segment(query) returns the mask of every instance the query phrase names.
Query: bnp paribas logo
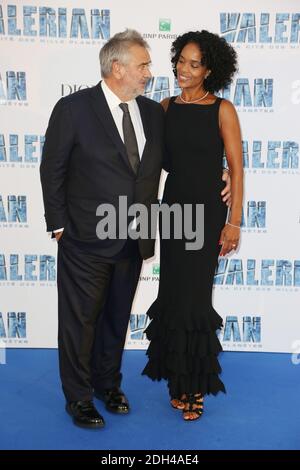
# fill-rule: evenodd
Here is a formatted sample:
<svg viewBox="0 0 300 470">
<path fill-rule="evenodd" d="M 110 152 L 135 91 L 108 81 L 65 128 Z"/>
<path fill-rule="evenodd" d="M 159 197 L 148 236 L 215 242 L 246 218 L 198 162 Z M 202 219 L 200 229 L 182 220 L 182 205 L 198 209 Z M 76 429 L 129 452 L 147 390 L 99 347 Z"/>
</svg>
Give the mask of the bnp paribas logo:
<svg viewBox="0 0 300 470">
<path fill-rule="evenodd" d="M 159 31 L 164 32 L 172 31 L 171 30 L 171 19 L 167 18 L 160 18 L 159 21 Z"/>
<path fill-rule="evenodd" d="M 160 273 L 160 265 L 158 264 L 153 264 L 152 269 L 152 274 L 155 275 L 159 275 Z"/>
</svg>

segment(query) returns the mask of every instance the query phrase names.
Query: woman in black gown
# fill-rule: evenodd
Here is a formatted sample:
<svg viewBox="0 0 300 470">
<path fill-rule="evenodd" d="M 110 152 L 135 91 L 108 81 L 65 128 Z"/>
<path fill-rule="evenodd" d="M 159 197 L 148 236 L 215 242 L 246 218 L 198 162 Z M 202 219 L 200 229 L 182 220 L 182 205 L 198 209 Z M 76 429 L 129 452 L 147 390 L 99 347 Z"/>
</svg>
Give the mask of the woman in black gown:
<svg viewBox="0 0 300 470">
<path fill-rule="evenodd" d="M 161 239 L 160 281 L 158 296 L 147 313 L 152 320 L 146 331 L 150 343 L 147 353 L 149 360 L 143 372 L 154 380 L 167 379 L 172 406 L 183 411 L 183 419 L 194 420 L 200 417 L 203 411 L 203 398 L 205 394 L 216 394 L 220 391 L 225 392 L 225 388 L 218 375 L 221 371 L 217 356 L 222 348 L 215 332 L 222 327 L 222 319 L 212 307 L 212 290 L 214 274 L 218 258 L 237 248 L 239 241 L 242 206 L 243 179 L 242 148 L 240 129 L 236 112 L 233 105 L 228 101 L 217 97 L 213 94 L 230 83 L 237 68 L 236 54 L 233 48 L 222 38 L 206 31 L 187 33 L 177 38 L 172 45 L 172 65 L 182 92 L 180 96 L 164 100 L 162 104 L 166 112 L 166 143 L 169 171 L 164 190 L 163 204 L 191 204 L 193 208 L 193 224 L 196 224 L 195 211 L 196 204 L 204 204 L 204 246 L 198 250 L 186 250 L 186 237 L 175 239 L 174 234 L 168 239 Z M 230 172 L 232 201 L 229 218 L 226 225 L 227 207 L 220 195 L 222 188 L 222 168 L 224 148 Z"/>
</svg>

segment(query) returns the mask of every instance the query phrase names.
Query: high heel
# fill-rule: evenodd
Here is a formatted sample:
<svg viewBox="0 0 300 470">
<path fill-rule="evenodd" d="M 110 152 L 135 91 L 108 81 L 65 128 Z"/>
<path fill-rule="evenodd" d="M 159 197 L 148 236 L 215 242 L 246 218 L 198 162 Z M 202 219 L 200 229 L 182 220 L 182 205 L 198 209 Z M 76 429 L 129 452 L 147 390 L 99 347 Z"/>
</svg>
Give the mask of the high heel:
<svg viewBox="0 0 300 470">
<path fill-rule="evenodd" d="M 178 398 L 172 398 L 170 402 L 172 407 L 175 409 L 182 410 L 180 411 L 184 410 L 184 409 L 186 405 L 186 394 L 182 395 L 180 399 Z"/>
<path fill-rule="evenodd" d="M 204 400 L 203 396 L 199 393 L 200 394 L 189 394 L 186 401 L 184 410 L 183 411 L 183 419 L 186 421 L 193 421 L 199 419 L 202 415 L 204 411 L 204 405 L 203 400 Z"/>
</svg>

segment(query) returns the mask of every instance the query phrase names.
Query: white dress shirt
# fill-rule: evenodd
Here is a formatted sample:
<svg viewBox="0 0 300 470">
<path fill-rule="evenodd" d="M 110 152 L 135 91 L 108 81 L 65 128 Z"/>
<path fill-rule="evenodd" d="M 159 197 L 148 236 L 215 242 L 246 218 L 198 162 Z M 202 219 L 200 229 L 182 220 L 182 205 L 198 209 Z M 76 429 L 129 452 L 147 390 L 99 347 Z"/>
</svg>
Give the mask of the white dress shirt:
<svg viewBox="0 0 300 470">
<path fill-rule="evenodd" d="M 102 89 L 115 123 L 121 138 L 124 143 L 123 127 L 122 129 L 123 112 L 119 106 L 122 102 L 113 92 L 108 86 L 104 79 L 101 83 Z M 145 144 L 146 140 L 140 113 L 138 105 L 135 99 L 126 102 L 128 105 L 130 116 L 132 121 L 136 136 L 138 147 L 140 159 L 141 159 Z"/>
<path fill-rule="evenodd" d="M 102 90 L 121 138 L 124 143 L 123 129 L 122 124 L 123 116 L 123 112 L 119 105 L 122 101 L 120 99 L 108 86 L 103 79 L 101 83 Z M 129 111 L 135 132 L 137 141 L 140 159 L 141 159 L 145 145 L 146 141 L 141 117 L 139 108 L 137 103 L 135 99 L 127 101 Z M 64 230 L 63 228 L 58 228 L 60 229 L 53 230 L 53 233 L 58 233 Z M 135 228 L 136 219 L 135 218 L 132 224 L 132 228 Z"/>
</svg>

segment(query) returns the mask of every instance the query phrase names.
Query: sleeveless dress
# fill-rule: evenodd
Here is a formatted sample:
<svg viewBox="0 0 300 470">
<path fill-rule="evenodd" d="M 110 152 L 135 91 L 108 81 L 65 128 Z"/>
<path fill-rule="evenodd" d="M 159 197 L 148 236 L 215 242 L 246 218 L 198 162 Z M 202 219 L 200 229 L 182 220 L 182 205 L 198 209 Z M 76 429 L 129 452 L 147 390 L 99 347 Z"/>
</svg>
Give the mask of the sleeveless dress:
<svg viewBox="0 0 300 470">
<path fill-rule="evenodd" d="M 162 239 L 162 220 L 160 216 L 160 236 L 161 240 L 160 261 L 160 278 L 158 296 L 147 312 L 151 321 L 145 332 L 150 343 L 147 353 L 149 361 L 142 373 L 154 380 L 167 379 L 171 398 L 179 398 L 185 393 L 216 394 L 220 391 L 226 392 L 224 385 L 218 376 L 221 370 L 217 357 L 222 348 L 217 336 L 216 331 L 222 327 L 222 319 L 212 307 L 212 289 L 215 270 L 220 250 L 219 237 L 226 221 L 227 205 L 222 201 L 221 192 L 225 185 L 222 179 L 222 169 L 224 146 L 220 135 L 218 119 L 221 97 L 211 105 L 190 104 L 186 105 L 175 102 L 176 97 L 171 97 L 166 115 L 166 149 L 170 170 L 166 180 L 162 203 L 171 204 L 178 203 L 182 209 L 186 203 L 192 208 L 193 227 L 196 228 L 196 204 L 204 204 L 204 246 L 198 250 L 186 250 L 186 242 L 192 241 L 186 237 L 177 240 L 172 229 L 170 239 Z"/>
</svg>

